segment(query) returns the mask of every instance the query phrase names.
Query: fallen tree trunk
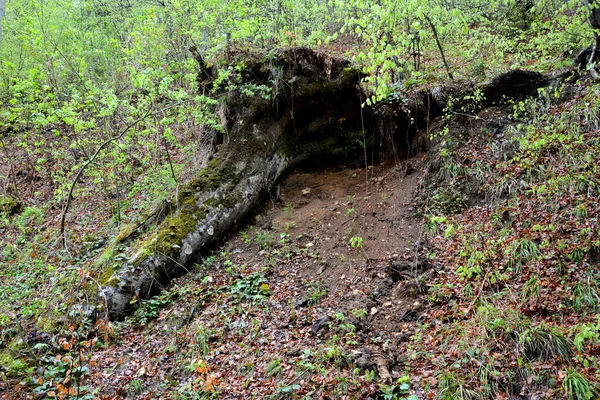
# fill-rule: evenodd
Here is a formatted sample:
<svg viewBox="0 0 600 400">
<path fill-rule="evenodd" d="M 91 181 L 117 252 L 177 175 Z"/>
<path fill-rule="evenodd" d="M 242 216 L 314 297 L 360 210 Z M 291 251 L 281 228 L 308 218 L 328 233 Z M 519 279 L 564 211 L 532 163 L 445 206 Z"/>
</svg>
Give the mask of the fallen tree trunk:
<svg viewBox="0 0 600 400">
<path fill-rule="evenodd" d="M 343 59 L 329 57 L 304 48 L 297 48 L 279 52 L 275 57 L 248 67 L 244 81 L 263 81 L 277 79 L 277 93 L 273 93 L 273 100 L 236 93 L 230 93 L 224 103 L 226 108 L 225 138 L 209 165 L 181 189 L 175 199 L 156 213 L 150 221 L 122 234 L 105 252 L 99 261 L 102 271 L 98 279 L 105 310 L 100 310 L 112 319 L 122 318 L 132 309 L 132 300 L 148 298 L 170 282 L 173 277 L 181 274 L 200 252 L 231 229 L 257 204 L 262 195 L 271 189 L 277 180 L 287 169 L 301 161 L 317 155 L 340 155 L 348 152 L 348 146 L 362 138 L 360 72 Z"/>
</svg>

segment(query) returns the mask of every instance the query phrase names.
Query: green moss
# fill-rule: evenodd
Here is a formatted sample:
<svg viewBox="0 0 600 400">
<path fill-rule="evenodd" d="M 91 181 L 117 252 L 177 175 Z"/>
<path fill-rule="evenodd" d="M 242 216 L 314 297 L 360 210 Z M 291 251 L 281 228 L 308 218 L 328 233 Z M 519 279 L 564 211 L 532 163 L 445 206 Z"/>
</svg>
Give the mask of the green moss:
<svg viewBox="0 0 600 400">
<path fill-rule="evenodd" d="M 231 208 L 236 207 L 234 206 L 242 201 L 242 194 L 239 192 L 232 192 L 227 195 L 223 196 L 220 201 L 220 204 L 227 208 Z"/>
<path fill-rule="evenodd" d="M 11 375 L 17 375 L 25 373 L 32 368 L 24 361 L 17 356 L 25 351 L 25 345 L 20 340 L 12 339 L 6 346 L 5 348 L 0 351 L 0 369 L 3 369 Z"/>
<path fill-rule="evenodd" d="M 97 259 L 94 265 L 97 269 L 102 269 L 108 265 L 111 264 L 114 259 L 115 251 L 116 244 L 114 243 L 110 243 L 107 248 L 105 248 Z"/>
<path fill-rule="evenodd" d="M 107 246 L 101 254 L 96 260 L 94 264 L 94 269 L 99 275 L 97 279 L 101 285 L 107 285 L 116 284 L 116 279 L 113 279 L 113 276 L 119 265 L 115 260 L 115 259 L 119 253 L 118 245 L 117 247 L 118 240 L 115 239 L 112 243 Z"/>
<path fill-rule="evenodd" d="M 175 245 L 180 245 L 184 238 L 195 230 L 199 221 L 206 218 L 208 210 L 206 206 L 200 207 L 191 207 L 187 206 L 185 210 L 181 210 L 174 215 L 167 217 L 157 229 L 157 232 L 153 234 L 146 240 L 139 244 L 137 255 L 133 263 L 138 265 L 143 261 L 153 254 L 159 253 L 169 256 L 173 255 Z"/>
<path fill-rule="evenodd" d="M 118 279 L 114 275 L 116 271 L 120 268 L 118 263 L 114 263 L 104 267 L 98 281 L 102 286 L 114 285 L 118 283 Z"/>
<path fill-rule="evenodd" d="M 157 251 L 164 254 L 170 254 L 173 248 L 173 245 L 179 245 L 184 238 L 194 231 L 198 222 L 193 213 L 179 212 L 177 215 L 171 216 L 166 219 L 162 227 L 156 236 L 155 249 Z"/>
<path fill-rule="evenodd" d="M 17 200 L 7 196 L 0 196 L 0 216 L 5 217 L 9 217 L 19 212 L 22 206 L 22 204 Z"/>
<path fill-rule="evenodd" d="M 62 316 L 64 320 L 64 314 L 60 314 L 60 315 L 55 312 L 50 311 L 43 316 L 41 314 L 36 320 L 35 324 L 37 329 L 42 332 L 52 332 L 56 331 L 59 326 L 59 322 Z"/>
<path fill-rule="evenodd" d="M 202 190 L 211 189 L 216 189 L 220 187 L 228 175 L 226 171 L 226 165 L 217 156 L 210 161 L 206 167 L 202 169 L 194 179 L 190 182 L 189 186 L 194 189 L 204 189 Z"/>
<path fill-rule="evenodd" d="M 115 239 L 116 244 L 117 243 L 121 243 L 125 241 L 137 231 L 138 225 L 134 223 L 132 223 L 124 226 L 120 231 L 118 235 Z"/>
</svg>

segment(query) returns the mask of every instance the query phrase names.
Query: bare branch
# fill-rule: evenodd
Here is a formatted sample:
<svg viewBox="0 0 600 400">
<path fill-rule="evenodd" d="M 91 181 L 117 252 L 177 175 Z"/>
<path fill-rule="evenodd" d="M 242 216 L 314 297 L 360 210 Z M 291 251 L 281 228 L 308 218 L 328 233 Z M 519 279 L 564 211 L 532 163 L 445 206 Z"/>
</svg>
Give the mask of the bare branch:
<svg viewBox="0 0 600 400">
<path fill-rule="evenodd" d="M 65 225 L 66 221 L 66 216 L 69 208 L 72 201 L 74 189 L 83 173 L 90 164 L 94 162 L 97 157 L 104 148 L 110 144 L 122 138 L 126 133 L 140 122 L 146 119 L 153 108 L 149 108 L 144 115 L 128 125 L 117 135 L 103 142 L 97 149 L 87 162 L 80 168 L 71 184 L 69 192 L 61 215 L 60 230 L 60 234 L 62 238 L 63 246 L 67 250 L 67 241 Z"/>
</svg>

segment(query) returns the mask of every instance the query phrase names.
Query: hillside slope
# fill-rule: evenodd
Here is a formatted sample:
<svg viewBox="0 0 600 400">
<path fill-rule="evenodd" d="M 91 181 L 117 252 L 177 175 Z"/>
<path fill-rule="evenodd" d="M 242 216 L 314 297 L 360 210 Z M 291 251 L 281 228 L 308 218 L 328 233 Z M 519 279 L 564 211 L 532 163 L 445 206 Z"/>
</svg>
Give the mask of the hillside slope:
<svg viewBox="0 0 600 400">
<path fill-rule="evenodd" d="M 598 397 L 600 334 L 598 278 L 600 247 L 598 216 L 600 129 L 600 87 L 573 78 L 554 84 L 530 99 L 485 107 L 471 96 L 417 134 L 431 138 L 429 151 L 409 159 L 403 154 L 378 166 L 355 169 L 308 165 L 285 178 L 267 205 L 190 272 L 153 299 L 144 300 L 134 316 L 122 323 L 98 322 L 92 339 L 78 335 L 88 331 L 76 325 L 44 346 L 44 340 L 32 340 L 32 345 L 43 361 L 32 374 L 33 391 L 49 395 L 111 399 L 122 398 L 192 398 L 487 399 L 592 399 Z M 8 380 L 3 398 L 25 398 L 18 382 Z"/>
</svg>

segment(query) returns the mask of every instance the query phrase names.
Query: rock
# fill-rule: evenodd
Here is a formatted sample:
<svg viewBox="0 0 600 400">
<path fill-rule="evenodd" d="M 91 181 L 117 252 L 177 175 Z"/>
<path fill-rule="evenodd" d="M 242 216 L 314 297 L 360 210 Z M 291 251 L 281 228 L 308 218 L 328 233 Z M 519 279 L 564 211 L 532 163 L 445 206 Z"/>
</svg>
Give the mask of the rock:
<svg viewBox="0 0 600 400">
<path fill-rule="evenodd" d="M 372 356 L 371 351 L 367 348 L 363 348 L 359 357 L 354 361 L 355 367 L 361 369 L 361 370 L 365 370 L 369 369 L 372 370 L 376 367 L 376 363 Z"/>
<path fill-rule="evenodd" d="M 296 299 L 293 304 L 293 307 L 296 308 L 305 307 L 307 306 L 309 302 L 308 298 L 299 298 L 301 299 Z"/>
<path fill-rule="evenodd" d="M 431 268 L 431 266 L 428 262 L 424 260 L 410 263 L 401 263 L 393 259 L 388 261 L 388 264 L 386 270 L 387 273 L 394 282 L 407 279 L 414 278 L 420 275 L 424 272 Z"/>
<path fill-rule="evenodd" d="M 302 353 L 303 352 L 299 349 L 291 349 L 285 353 L 286 357 L 290 358 L 299 357 Z"/>
<path fill-rule="evenodd" d="M 384 381 L 390 381 L 391 379 L 392 378 L 388 368 L 389 364 L 389 360 L 385 358 L 380 356 L 375 358 L 375 362 L 380 379 Z"/>
<path fill-rule="evenodd" d="M 311 332 L 315 335 L 317 335 L 323 328 L 327 327 L 328 324 L 330 320 L 328 316 L 324 316 L 319 318 L 315 320 L 311 328 Z"/>
<path fill-rule="evenodd" d="M 418 313 L 416 310 L 412 309 L 410 310 L 405 311 L 400 315 L 398 317 L 398 321 L 403 322 L 410 322 L 417 321 L 418 319 Z"/>
</svg>

